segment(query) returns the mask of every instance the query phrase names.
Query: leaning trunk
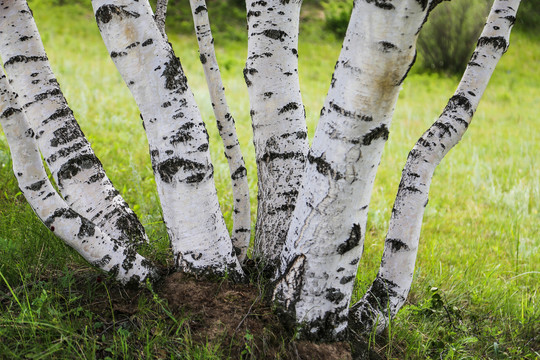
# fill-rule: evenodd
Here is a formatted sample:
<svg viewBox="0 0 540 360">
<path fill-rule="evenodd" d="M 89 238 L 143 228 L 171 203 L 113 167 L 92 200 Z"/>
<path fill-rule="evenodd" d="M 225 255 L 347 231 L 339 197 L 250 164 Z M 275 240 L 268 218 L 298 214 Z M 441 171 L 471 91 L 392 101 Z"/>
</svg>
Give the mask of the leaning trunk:
<svg viewBox="0 0 540 360">
<path fill-rule="evenodd" d="M 386 328 L 391 318 L 395 316 L 405 302 L 411 286 L 424 210 L 428 202 L 429 189 L 435 169 L 443 158 L 461 139 L 470 123 L 497 63 L 503 54 L 507 50 L 510 32 L 520 0 L 497 0 L 494 4 L 473 56 L 466 69 L 458 88 L 439 118 L 421 137 L 409 154 L 402 176 L 392 213 L 386 238 L 384 251 L 379 272 L 375 280 L 362 299 L 353 306 L 351 313 L 351 326 L 357 333 L 370 334 L 374 328 L 379 333 Z"/>
<path fill-rule="evenodd" d="M 58 83 L 51 69 L 37 28 L 29 8 L 25 0 L 12 0 L 3 2 L 0 20 L 0 55 L 4 62 L 4 67 L 14 89 L 21 96 L 19 100 L 35 132 L 39 147 L 61 193 L 68 205 L 104 230 L 108 235 L 117 240 L 124 246 L 131 248 L 147 240 L 144 229 L 134 213 L 125 202 L 106 175 L 101 164 L 81 130 L 61 91 Z"/>
<path fill-rule="evenodd" d="M 402 1 L 395 4 L 358 0 L 355 4 L 343 46 L 309 154 L 303 183 L 281 260 L 274 297 L 287 314 L 300 324 L 302 337 L 315 340 L 333 340 L 345 338 L 349 306 L 359 261 L 362 254 L 368 208 L 373 184 L 384 145 L 389 135 L 389 127 L 401 84 L 414 61 L 417 35 L 427 15 L 428 2 Z M 291 268 L 298 273 L 294 277 L 289 274 Z"/>
<path fill-rule="evenodd" d="M 111 57 L 131 92 L 140 110 L 149 143 L 152 165 L 165 221 L 178 268 L 185 271 L 201 275 L 222 275 L 229 274 L 233 277 L 242 277 L 242 271 L 232 245 L 220 208 L 214 183 L 213 168 L 210 157 L 208 135 L 192 93 L 189 88 L 181 65 L 170 44 L 166 42 L 155 23 L 149 3 L 145 0 L 133 2 L 126 0 L 116 1 L 92 0 L 98 26 Z"/>
<path fill-rule="evenodd" d="M 139 283 L 149 277 L 153 278 L 157 275 L 150 263 L 131 249 L 126 248 L 117 241 L 113 240 L 93 223 L 73 210 L 61 197 L 56 191 L 47 176 L 35 138 L 37 136 L 28 123 L 25 115 L 18 100 L 19 96 L 12 89 L 6 77 L 0 68 L 0 123 L 5 133 L 12 154 L 13 168 L 21 191 L 36 214 L 48 229 L 53 232 L 94 266 L 110 273 L 123 283 L 130 282 Z"/>
<path fill-rule="evenodd" d="M 224 154 L 228 161 L 233 191 L 234 204 L 233 217 L 232 241 L 240 263 L 245 261 L 250 241 L 251 226 L 249 187 L 247 176 L 247 171 L 238 140 L 234 119 L 229 110 L 214 47 L 214 39 L 211 31 L 206 4 L 205 0 L 190 0 L 196 34 L 199 46 L 200 60 L 202 64 L 209 90 L 212 105 L 216 119 L 218 131 L 223 141 L 224 149 Z"/>
</svg>

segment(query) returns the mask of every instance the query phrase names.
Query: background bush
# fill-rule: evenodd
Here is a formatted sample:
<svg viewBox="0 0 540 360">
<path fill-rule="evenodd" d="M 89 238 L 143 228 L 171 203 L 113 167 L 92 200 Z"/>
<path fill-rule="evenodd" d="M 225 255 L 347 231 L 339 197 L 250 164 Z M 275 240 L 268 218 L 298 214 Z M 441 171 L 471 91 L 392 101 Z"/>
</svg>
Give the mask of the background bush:
<svg viewBox="0 0 540 360">
<path fill-rule="evenodd" d="M 449 2 L 444 2 L 437 6 L 430 15 L 420 34 L 417 45 L 422 65 L 426 69 L 453 74 L 461 73 L 465 68 L 474 49 L 485 22 L 484 20 L 489 12 L 491 1 L 453 0 Z"/>
<path fill-rule="evenodd" d="M 335 35 L 340 37 L 344 37 L 346 32 L 350 17 L 353 5 L 353 1 L 343 0 L 328 0 L 320 2 L 323 8 L 325 17 L 325 28 L 330 31 L 332 31 Z"/>
<path fill-rule="evenodd" d="M 520 5 L 518 12 L 516 24 L 516 28 L 522 31 L 529 32 L 536 32 L 540 31 L 540 2 L 537 0 L 523 0 Z"/>
</svg>

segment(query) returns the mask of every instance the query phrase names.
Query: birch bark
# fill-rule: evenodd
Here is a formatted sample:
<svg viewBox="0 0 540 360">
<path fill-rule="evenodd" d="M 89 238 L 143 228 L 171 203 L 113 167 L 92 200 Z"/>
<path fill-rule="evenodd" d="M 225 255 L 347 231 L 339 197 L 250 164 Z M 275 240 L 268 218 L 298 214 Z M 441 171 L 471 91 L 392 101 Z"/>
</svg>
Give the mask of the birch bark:
<svg viewBox="0 0 540 360">
<path fill-rule="evenodd" d="M 181 270 L 198 274 L 221 275 L 228 273 L 233 277 L 241 277 L 243 273 L 236 256 L 220 209 L 214 182 L 207 132 L 178 58 L 160 33 L 154 21 L 151 8 L 148 1 L 110 0 L 93 0 L 92 3 L 99 29 L 112 59 L 135 99 L 140 110 L 149 143 L 151 159 L 165 222 L 178 266 Z"/>
<path fill-rule="evenodd" d="M 1 2 L 2 12 L 0 19 L 0 55 L 4 62 L 4 67 L 16 92 L 21 96 L 19 100 L 35 132 L 40 149 L 66 202 L 76 211 L 97 225 L 111 237 L 127 248 L 131 248 L 147 240 L 144 229 L 135 215 L 109 180 L 73 115 L 51 69 L 37 28 L 29 8 L 25 0 L 6 0 Z"/>
<path fill-rule="evenodd" d="M 157 274 L 150 263 L 141 256 L 114 241 L 92 222 L 75 212 L 60 196 L 55 190 L 50 182 L 44 169 L 40 153 L 35 139 L 36 135 L 28 123 L 18 100 L 18 96 L 11 88 L 6 77 L 0 68 L 0 123 L 4 130 L 11 151 L 13 163 L 13 169 L 19 184 L 21 191 L 34 211 L 44 224 L 68 245 L 72 247 L 89 262 L 103 270 L 110 272 L 121 282 L 132 282 L 139 283 L 149 277 L 156 278 Z"/>
<path fill-rule="evenodd" d="M 245 261 L 250 240 L 251 226 L 249 188 L 247 176 L 247 171 L 238 140 L 234 119 L 230 113 L 226 98 L 214 47 L 214 40 L 212 34 L 205 0 L 190 0 L 196 34 L 199 46 L 200 60 L 203 66 L 218 129 L 224 144 L 224 153 L 228 161 L 233 189 L 234 205 L 233 221 L 232 242 L 240 262 Z"/>
<path fill-rule="evenodd" d="M 386 328 L 390 319 L 395 316 L 406 300 L 412 282 L 424 210 L 428 202 L 429 189 L 435 169 L 443 158 L 461 139 L 470 123 L 497 63 L 508 47 L 510 31 L 515 19 L 520 0 L 496 0 L 493 6 L 472 58 L 467 67 L 455 93 L 439 118 L 422 136 L 409 154 L 402 176 L 392 213 L 379 272 L 375 280 L 362 299 L 351 308 L 351 329 L 359 333 L 370 333 L 374 328 L 379 333 Z"/>
<path fill-rule="evenodd" d="M 247 3 L 248 43 L 248 56 L 244 73 L 250 99 L 254 141 L 258 171 L 258 204 L 254 255 L 266 264 L 274 267 L 278 261 L 286 236 L 300 186 L 308 148 L 307 133 L 304 108 L 301 97 L 298 74 L 298 38 L 301 1 L 270 0 L 266 1 L 251 0 Z"/>
<path fill-rule="evenodd" d="M 305 338 L 316 340 L 332 340 L 345 338 L 349 305 L 359 260 L 362 254 L 368 208 L 374 179 L 385 142 L 388 138 L 390 123 L 400 87 L 414 61 L 416 37 L 429 11 L 430 2 L 410 0 L 395 2 L 364 0 L 356 0 L 347 32 L 313 142 L 308 156 L 304 179 L 281 259 L 273 297 L 296 322 L 302 324 L 300 331 Z M 299 274 L 290 278 L 287 271 L 300 267 L 302 271 L 294 270 Z M 302 265 L 298 264 L 300 254 L 303 258 Z"/>
</svg>

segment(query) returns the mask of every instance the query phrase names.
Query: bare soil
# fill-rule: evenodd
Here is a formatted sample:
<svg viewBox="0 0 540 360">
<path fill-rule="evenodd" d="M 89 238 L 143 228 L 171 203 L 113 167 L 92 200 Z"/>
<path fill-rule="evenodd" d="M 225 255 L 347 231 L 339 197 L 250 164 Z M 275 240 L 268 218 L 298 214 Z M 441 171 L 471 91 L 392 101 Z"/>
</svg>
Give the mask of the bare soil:
<svg viewBox="0 0 540 360">
<path fill-rule="evenodd" d="M 171 311 L 178 316 L 189 315 L 191 332 L 194 340 L 203 344 L 212 343 L 230 344 L 230 351 L 229 358 L 234 359 L 248 358 L 267 359 L 285 359 L 326 360 L 351 359 L 349 343 L 318 344 L 302 341 L 292 341 L 294 335 L 291 329 L 284 329 L 270 307 L 261 298 L 260 291 L 254 285 L 234 284 L 225 281 L 218 283 L 197 280 L 184 274 L 176 273 L 167 278 L 158 292 L 167 300 Z"/>
<path fill-rule="evenodd" d="M 294 329 L 286 329 L 280 322 L 268 303 L 262 299 L 262 292 L 259 287 L 249 284 L 234 284 L 225 280 L 215 282 L 206 280 L 197 279 L 189 275 L 175 273 L 168 276 L 153 288 L 153 292 L 144 288 L 128 288 L 116 285 L 108 279 L 90 275 L 90 281 L 96 277 L 97 289 L 108 289 L 106 293 L 100 290 L 94 292 L 92 303 L 86 306 L 99 317 L 106 326 L 103 332 L 107 336 L 107 331 L 119 325 L 142 327 L 144 322 L 149 320 L 148 314 L 140 314 L 141 302 L 149 304 L 153 311 L 163 305 L 168 313 L 179 321 L 184 320 L 183 327 L 189 331 L 193 345 L 213 347 L 219 346 L 225 359 L 280 359 L 303 360 L 352 360 L 350 343 L 317 344 L 305 341 L 294 341 Z M 169 321 L 166 314 L 160 315 L 154 314 L 150 320 L 154 322 L 156 316 L 165 317 L 160 321 Z M 82 283 L 87 282 L 89 278 L 84 276 L 77 279 Z M 161 305 L 157 306 L 156 295 Z M 109 354 L 103 352 L 103 357 Z M 164 358 L 168 357 L 164 351 Z"/>
</svg>

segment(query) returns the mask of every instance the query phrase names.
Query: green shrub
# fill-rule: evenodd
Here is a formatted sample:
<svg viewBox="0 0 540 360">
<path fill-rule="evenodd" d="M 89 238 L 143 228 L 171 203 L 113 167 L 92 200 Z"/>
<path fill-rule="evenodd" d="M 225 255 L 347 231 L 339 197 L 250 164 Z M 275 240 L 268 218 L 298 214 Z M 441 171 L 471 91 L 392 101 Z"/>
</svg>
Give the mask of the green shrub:
<svg viewBox="0 0 540 360">
<path fill-rule="evenodd" d="M 522 1 L 518 10 L 517 18 L 516 23 L 516 29 L 527 32 L 533 32 L 537 33 L 540 29 L 540 5 L 539 1 L 529 0 Z"/>
<path fill-rule="evenodd" d="M 456 74 L 462 72 L 465 68 L 475 47 L 478 38 L 481 32 L 490 8 L 491 1 L 452 0 L 451 2 L 444 2 L 437 6 L 429 16 L 428 20 L 421 32 L 418 41 L 418 50 L 423 68 L 441 72 Z"/>
<path fill-rule="evenodd" d="M 325 28 L 333 33 L 337 36 L 344 37 L 346 32 L 352 10 L 353 5 L 353 1 L 343 0 L 326 0 L 321 2 L 321 6 L 323 7 L 325 16 Z"/>
</svg>

